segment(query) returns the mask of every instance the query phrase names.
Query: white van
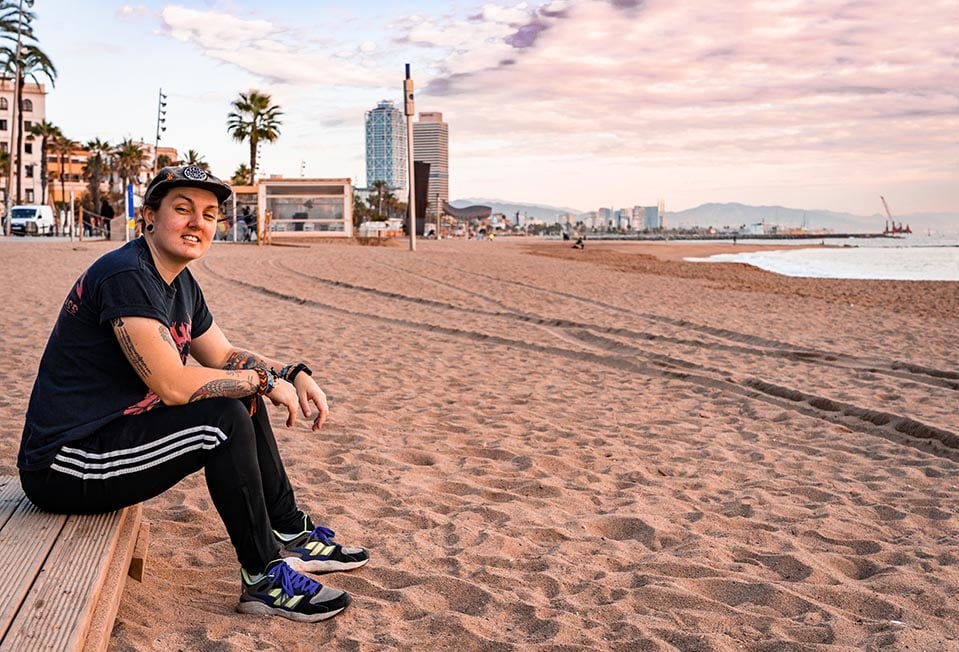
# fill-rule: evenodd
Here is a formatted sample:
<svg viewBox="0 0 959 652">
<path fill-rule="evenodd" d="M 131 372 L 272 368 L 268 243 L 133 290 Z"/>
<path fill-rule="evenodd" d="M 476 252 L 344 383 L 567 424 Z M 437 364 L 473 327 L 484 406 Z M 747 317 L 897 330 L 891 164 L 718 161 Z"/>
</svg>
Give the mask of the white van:
<svg viewBox="0 0 959 652">
<path fill-rule="evenodd" d="M 54 217 L 51 207 L 47 205 L 23 205 L 12 207 L 10 215 L 11 222 L 10 229 L 12 234 L 21 235 L 45 235 L 52 236 L 54 232 Z"/>
</svg>

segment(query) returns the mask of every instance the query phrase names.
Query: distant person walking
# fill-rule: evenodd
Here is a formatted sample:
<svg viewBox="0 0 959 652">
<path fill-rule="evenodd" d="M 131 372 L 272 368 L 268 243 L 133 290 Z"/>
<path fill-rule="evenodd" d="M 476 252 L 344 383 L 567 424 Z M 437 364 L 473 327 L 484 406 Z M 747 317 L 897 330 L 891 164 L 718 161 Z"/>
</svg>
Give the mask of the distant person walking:
<svg viewBox="0 0 959 652">
<path fill-rule="evenodd" d="M 241 214 L 241 218 L 246 227 L 245 231 L 241 231 L 243 234 L 243 240 L 251 241 L 256 228 L 256 216 L 251 211 L 250 206 L 244 206 Z"/>
<path fill-rule="evenodd" d="M 110 239 L 111 221 L 115 216 L 115 211 L 111 204 L 104 198 L 101 203 L 100 211 L 100 215 L 103 220 L 104 226 L 104 232 L 107 239 Z"/>
<path fill-rule="evenodd" d="M 350 604 L 350 596 L 301 574 L 350 570 L 368 563 L 368 551 L 336 544 L 333 531 L 318 525 L 299 508 L 278 450 L 265 399 L 285 413 L 287 427 L 293 427 L 298 413 L 313 419 L 312 431 L 320 430 L 329 413 L 327 399 L 306 364 L 296 360 L 285 363 L 232 345 L 214 320 L 198 284 L 186 266 L 209 251 L 220 213 L 219 206 L 233 194 L 229 186 L 197 166 L 163 168 L 147 187 L 139 220 L 144 235 L 102 256 L 80 276 L 63 305 L 42 356 L 27 411 L 17 463 L 24 492 L 40 509 L 68 514 L 108 512 L 148 500 L 202 469 L 212 501 L 222 520 L 241 566 L 240 613 L 279 615 L 293 620 L 314 622 L 334 616 Z M 178 593 L 178 605 L 204 604 L 211 598 Z"/>
</svg>

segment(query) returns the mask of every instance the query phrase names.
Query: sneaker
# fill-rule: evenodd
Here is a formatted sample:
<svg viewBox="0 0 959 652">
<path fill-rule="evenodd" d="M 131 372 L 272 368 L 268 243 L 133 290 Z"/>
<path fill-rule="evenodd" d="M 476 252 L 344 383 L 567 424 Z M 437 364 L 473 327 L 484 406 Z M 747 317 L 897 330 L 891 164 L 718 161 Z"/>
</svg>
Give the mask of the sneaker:
<svg viewBox="0 0 959 652">
<path fill-rule="evenodd" d="M 252 578 L 245 570 L 241 569 L 243 589 L 237 611 L 244 614 L 276 615 L 300 622 L 316 622 L 330 618 L 341 612 L 352 602 L 347 592 L 325 586 L 295 571 L 282 560 L 276 560 L 269 565 L 263 575 Z"/>
<path fill-rule="evenodd" d="M 318 526 L 311 530 L 306 530 L 296 535 L 286 535 L 274 532 L 281 546 L 280 554 L 293 569 L 300 572 L 323 573 L 352 570 L 366 564 L 370 557 L 365 549 L 357 547 L 344 547 L 333 541 L 334 531 L 322 526 Z"/>
</svg>

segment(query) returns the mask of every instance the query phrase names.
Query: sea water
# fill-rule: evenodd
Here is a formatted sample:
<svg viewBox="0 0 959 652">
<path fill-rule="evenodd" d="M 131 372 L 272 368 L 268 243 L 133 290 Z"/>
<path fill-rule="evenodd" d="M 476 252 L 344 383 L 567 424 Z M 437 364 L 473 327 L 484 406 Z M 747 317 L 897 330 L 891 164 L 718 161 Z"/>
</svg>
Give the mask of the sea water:
<svg viewBox="0 0 959 652">
<path fill-rule="evenodd" d="M 959 237 L 908 236 L 901 238 L 860 238 L 809 240 L 739 240 L 741 244 L 792 245 L 795 249 L 717 255 L 706 258 L 685 258 L 694 262 L 734 262 L 748 264 L 774 273 L 796 277 L 851 279 L 948 281 L 959 281 Z"/>
</svg>

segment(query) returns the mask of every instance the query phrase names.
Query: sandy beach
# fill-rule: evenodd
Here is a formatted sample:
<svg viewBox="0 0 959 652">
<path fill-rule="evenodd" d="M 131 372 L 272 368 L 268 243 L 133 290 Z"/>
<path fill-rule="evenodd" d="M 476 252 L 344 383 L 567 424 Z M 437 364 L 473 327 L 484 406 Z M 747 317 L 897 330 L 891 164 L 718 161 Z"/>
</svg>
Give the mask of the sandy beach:
<svg viewBox="0 0 959 652">
<path fill-rule="evenodd" d="M 274 428 L 301 505 L 346 542 L 369 547 L 371 563 L 355 572 L 320 576 L 321 581 L 350 592 L 355 604 L 332 620 L 314 625 L 237 614 L 238 564 L 199 474 L 144 505 L 152 536 L 144 582 L 127 581 L 110 650 L 417 650 L 946 651 L 959 649 L 959 400 L 959 283 L 836 281 L 784 278 L 743 265 L 684 263 L 682 257 L 731 252 L 732 245 L 598 243 L 576 252 L 567 243 L 501 238 L 494 241 L 420 241 L 414 254 L 401 242 L 384 248 L 335 243 L 264 247 L 220 243 L 191 266 L 222 329 L 236 344 L 282 359 L 306 358 L 331 400 L 332 417 L 319 434 L 301 421 L 288 430 L 274 410 Z M 0 240 L 2 352 L 0 415 L 2 473 L 13 474 L 22 420 L 44 343 L 68 288 L 85 267 L 115 244 Z"/>
</svg>

